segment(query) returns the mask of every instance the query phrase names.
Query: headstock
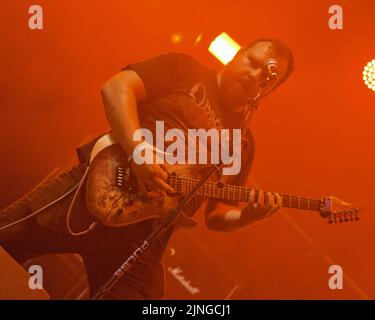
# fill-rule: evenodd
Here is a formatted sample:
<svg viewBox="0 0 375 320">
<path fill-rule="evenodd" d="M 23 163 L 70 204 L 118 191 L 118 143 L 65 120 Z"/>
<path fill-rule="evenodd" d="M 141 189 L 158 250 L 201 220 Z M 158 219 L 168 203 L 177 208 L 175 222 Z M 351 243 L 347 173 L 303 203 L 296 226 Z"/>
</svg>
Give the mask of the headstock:
<svg viewBox="0 0 375 320">
<path fill-rule="evenodd" d="M 360 210 L 359 206 L 348 203 L 343 201 L 338 198 L 333 196 L 331 196 L 321 199 L 320 206 L 320 213 L 323 218 L 328 218 L 330 223 L 337 223 L 357 221 L 359 220 Z"/>
</svg>

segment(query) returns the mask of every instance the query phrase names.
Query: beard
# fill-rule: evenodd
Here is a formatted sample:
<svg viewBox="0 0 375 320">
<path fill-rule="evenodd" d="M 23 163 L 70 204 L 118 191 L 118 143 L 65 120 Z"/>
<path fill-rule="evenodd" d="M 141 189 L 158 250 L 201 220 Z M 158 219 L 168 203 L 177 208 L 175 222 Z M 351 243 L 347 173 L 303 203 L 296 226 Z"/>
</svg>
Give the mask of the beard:
<svg viewBox="0 0 375 320">
<path fill-rule="evenodd" d="M 239 81 L 223 81 L 221 88 L 221 95 L 223 99 L 226 106 L 233 112 L 237 113 L 242 112 L 244 108 L 248 103 L 249 93 L 243 83 Z"/>
</svg>

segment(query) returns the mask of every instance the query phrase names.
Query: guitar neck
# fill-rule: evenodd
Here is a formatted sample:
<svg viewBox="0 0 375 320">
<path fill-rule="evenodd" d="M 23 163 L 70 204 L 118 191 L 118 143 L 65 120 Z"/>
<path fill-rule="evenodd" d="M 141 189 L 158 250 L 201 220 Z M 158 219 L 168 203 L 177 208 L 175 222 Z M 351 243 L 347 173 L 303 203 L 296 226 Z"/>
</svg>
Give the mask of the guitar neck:
<svg viewBox="0 0 375 320">
<path fill-rule="evenodd" d="M 251 188 L 241 186 L 210 182 L 206 182 L 197 193 L 200 196 L 220 200 L 231 200 L 243 202 L 248 202 L 250 194 Z M 304 210 L 320 211 L 320 200 L 312 199 L 308 197 L 304 197 L 288 194 L 279 193 L 282 198 L 283 207 L 303 209 Z M 196 179 L 177 177 L 176 181 L 172 181 L 172 185 L 177 190 L 183 193 L 187 193 L 191 191 L 199 181 Z M 259 191 L 257 189 L 254 196 L 258 197 Z"/>
</svg>

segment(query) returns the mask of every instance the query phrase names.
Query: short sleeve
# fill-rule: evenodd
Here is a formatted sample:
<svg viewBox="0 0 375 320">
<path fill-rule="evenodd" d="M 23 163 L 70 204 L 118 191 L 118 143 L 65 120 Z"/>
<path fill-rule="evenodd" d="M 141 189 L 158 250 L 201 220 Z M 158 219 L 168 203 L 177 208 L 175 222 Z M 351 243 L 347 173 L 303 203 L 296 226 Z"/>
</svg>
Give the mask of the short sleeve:
<svg viewBox="0 0 375 320">
<path fill-rule="evenodd" d="M 190 56 L 186 54 L 173 52 L 171 53 L 163 54 L 138 62 L 130 64 L 123 68 L 122 70 L 134 70 L 142 80 L 145 86 L 147 98 L 153 98 L 161 95 L 165 93 L 185 78 L 189 77 L 189 73 L 190 75 L 198 65 L 198 62 Z"/>
</svg>

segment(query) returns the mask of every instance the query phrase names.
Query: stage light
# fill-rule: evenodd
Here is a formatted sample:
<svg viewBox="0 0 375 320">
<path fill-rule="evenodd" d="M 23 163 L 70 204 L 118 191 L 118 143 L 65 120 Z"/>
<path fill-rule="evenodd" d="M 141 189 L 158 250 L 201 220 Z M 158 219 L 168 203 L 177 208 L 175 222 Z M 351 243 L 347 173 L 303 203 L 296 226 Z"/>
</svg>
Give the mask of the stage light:
<svg viewBox="0 0 375 320">
<path fill-rule="evenodd" d="M 182 35 L 178 33 L 175 33 L 171 35 L 171 42 L 177 44 L 181 42 L 183 37 Z"/>
<path fill-rule="evenodd" d="M 195 46 L 199 44 L 202 39 L 203 36 L 202 33 L 200 34 L 196 37 L 194 45 L 195 45 Z"/>
<path fill-rule="evenodd" d="M 362 73 L 363 77 L 362 77 L 364 82 L 367 87 L 373 91 L 375 91 L 375 59 L 371 60 L 373 61 L 366 63 L 368 64 L 364 67 L 364 71 Z"/>
<path fill-rule="evenodd" d="M 226 64 L 230 61 L 232 60 L 236 53 L 240 50 L 241 46 L 228 35 L 228 34 L 224 32 L 215 38 L 215 39 L 210 45 L 208 49 L 209 52 L 215 56 L 218 60 L 224 64 Z"/>
</svg>

